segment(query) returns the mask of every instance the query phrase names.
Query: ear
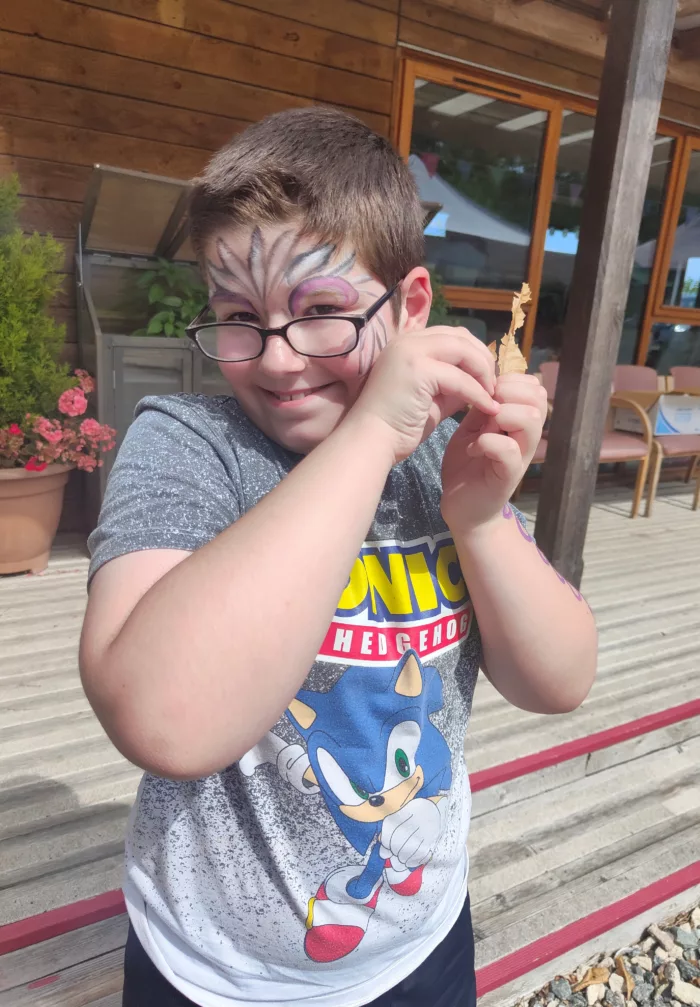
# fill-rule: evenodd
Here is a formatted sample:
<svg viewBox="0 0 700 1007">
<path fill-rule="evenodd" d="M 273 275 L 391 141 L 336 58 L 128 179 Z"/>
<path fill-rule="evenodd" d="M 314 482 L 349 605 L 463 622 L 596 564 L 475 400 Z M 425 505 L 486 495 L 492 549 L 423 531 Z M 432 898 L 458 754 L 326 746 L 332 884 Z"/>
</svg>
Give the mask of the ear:
<svg viewBox="0 0 700 1007">
<path fill-rule="evenodd" d="M 411 270 L 401 283 L 402 306 L 399 327 L 401 333 L 426 328 L 432 301 L 432 293 L 429 273 L 425 267 L 419 266 Z"/>
<path fill-rule="evenodd" d="M 309 706 L 296 698 L 293 698 L 288 707 L 289 712 L 295 719 L 303 729 L 307 730 L 311 727 L 315 720 L 317 715 L 315 711 Z"/>
<path fill-rule="evenodd" d="M 421 670 L 417 659 L 412 651 L 407 658 L 395 685 L 395 692 L 402 696 L 414 698 L 420 695 L 422 691 L 422 679 Z"/>
</svg>

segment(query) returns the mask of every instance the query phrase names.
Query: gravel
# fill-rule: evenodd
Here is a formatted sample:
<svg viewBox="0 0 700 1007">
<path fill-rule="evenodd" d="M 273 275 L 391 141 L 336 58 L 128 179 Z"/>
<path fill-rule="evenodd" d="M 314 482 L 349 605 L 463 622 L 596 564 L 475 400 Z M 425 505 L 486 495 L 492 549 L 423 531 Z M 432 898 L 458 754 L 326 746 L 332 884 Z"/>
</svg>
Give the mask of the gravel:
<svg viewBox="0 0 700 1007">
<path fill-rule="evenodd" d="M 595 957 L 565 976 L 557 976 L 543 988 L 518 1003 L 515 1007 L 700 1007 L 700 905 L 665 924 L 649 926 L 638 943 L 613 952 L 608 951 Z"/>
</svg>

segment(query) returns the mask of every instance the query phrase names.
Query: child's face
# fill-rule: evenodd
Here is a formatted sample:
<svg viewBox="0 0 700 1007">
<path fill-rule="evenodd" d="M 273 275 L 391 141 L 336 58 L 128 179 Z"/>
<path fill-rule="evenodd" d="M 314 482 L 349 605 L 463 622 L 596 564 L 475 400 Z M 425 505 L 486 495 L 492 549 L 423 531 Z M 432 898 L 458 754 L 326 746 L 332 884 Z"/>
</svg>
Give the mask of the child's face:
<svg viewBox="0 0 700 1007">
<path fill-rule="evenodd" d="M 218 230 L 207 243 L 206 252 L 211 305 L 218 320 L 249 322 L 269 329 L 301 316 L 336 314 L 363 314 L 387 290 L 359 261 L 351 248 L 321 243 L 311 237 L 300 238 L 294 223 L 244 229 L 236 228 Z M 263 355 L 249 361 L 218 364 L 245 412 L 265 434 L 294 452 L 308 453 L 333 431 L 357 398 L 379 352 L 398 331 L 390 306 L 387 302 L 362 330 L 357 347 L 345 356 L 326 358 L 299 355 L 281 336 L 268 338 Z"/>
</svg>

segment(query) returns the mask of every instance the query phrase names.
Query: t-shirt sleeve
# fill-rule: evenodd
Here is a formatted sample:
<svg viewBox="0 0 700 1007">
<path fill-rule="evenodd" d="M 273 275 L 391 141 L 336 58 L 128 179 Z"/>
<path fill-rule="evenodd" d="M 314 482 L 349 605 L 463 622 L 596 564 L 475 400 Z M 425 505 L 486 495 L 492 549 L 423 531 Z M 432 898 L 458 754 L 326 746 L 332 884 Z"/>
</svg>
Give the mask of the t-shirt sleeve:
<svg viewBox="0 0 700 1007">
<path fill-rule="evenodd" d="M 122 444 L 110 475 L 97 526 L 87 541 L 91 556 L 88 583 L 101 566 L 122 554 L 149 549 L 172 549 L 194 551 L 208 542 L 234 522 L 241 514 L 240 479 L 236 479 L 235 456 L 222 445 L 216 430 L 207 421 L 204 409 L 175 400 L 150 399 L 142 402 Z"/>
</svg>

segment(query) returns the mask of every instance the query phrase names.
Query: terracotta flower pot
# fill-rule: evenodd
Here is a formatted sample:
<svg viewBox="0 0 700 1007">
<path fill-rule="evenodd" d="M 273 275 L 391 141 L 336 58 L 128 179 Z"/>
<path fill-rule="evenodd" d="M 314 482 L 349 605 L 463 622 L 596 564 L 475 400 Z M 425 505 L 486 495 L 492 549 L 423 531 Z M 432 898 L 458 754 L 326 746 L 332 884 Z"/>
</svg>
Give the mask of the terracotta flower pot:
<svg viewBox="0 0 700 1007">
<path fill-rule="evenodd" d="M 65 487 L 72 465 L 52 464 L 40 472 L 29 472 L 22 468 L 0 468 L 0 574 L 16 573 L 27 571 L 38 573 L 47 568 L 52 543 L 59 523 Z"/>
</svg>

